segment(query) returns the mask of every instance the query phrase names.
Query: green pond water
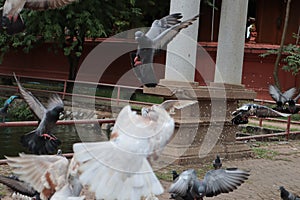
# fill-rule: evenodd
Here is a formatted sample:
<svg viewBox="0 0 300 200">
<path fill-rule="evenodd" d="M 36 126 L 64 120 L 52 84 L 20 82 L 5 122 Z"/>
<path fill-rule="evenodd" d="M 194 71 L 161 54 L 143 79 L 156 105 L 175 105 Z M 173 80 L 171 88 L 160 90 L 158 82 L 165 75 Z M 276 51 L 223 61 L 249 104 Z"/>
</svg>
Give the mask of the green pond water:
<svg viewBox="0 0 300 200">
<path fill-rule="evenodd" d="M 63 153 L 72 153 L 72 145 L 77 142 L 82 142 L 82 141 L 86 142 L 93 141 L 91 142 L 99 141 L 103 141 L 103 135 L 101 135 L 101 130 L 99 124 L 95 125 L 62 125 L 58 126 L 55 130 L 54 135 L 62 141 L 62 145 L 58 147 L 63 150 Z M 19 152 L 31 153 L 24 148 L 20 142 L 20 139 L 22 135 L 27 133 L 35 129 L 37 127 L 0 127 L 0 159 L 4 159 L 4 155 L 11 156 L 17 156 Z"/>
</svg>

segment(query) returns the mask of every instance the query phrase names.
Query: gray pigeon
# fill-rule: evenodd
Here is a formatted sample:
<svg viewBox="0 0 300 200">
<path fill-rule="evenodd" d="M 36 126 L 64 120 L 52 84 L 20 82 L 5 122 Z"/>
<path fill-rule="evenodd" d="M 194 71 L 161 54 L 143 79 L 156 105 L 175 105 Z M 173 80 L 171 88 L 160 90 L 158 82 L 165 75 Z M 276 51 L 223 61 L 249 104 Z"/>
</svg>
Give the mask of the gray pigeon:
<svg viewBox="0 0 300 200">
<path fill-rule="evenodd" d="M 71 3 L 77 0 L 6 0 L 3 7 L 2 20 L 2 26 L 3 28 L 10 27 L 12 23 L 18 22 L 18 23 L 22 22 L 23 24 L 23 20 L 19 17 L 20 12 L 24 9 L 23 8 L 34 10 L 40 10 L 55 9 Z M 23 30 L 18 30 L 21 31 Z"/>
<path fill-rule="evenodd" d="M 220 169 L 222 166 L 222 162 L 218 154 L 216 157 L 216 158 L 213 163 L 213 166 L 215 170 Z"/>
<path fill-rule="evenodd" d="M 19 88 L 20 93 L 29 106 L 30 108 L 41 121 L 36 129 L 26 134 L 21 137 L 21 143 L 32 152 L 35 154 L 49 154 L 55 152 L 57 148 L 61 143 L 59 139 L 58 139 L 52 134 L 53 130 L 56 126 L 56 123 L 59 118 L 59 114 L 64 111 L 64 105 L 62 100 L 57 94 L 52 96 L 49 100 L 48 106 L 46 109 L 41 103 L 32 93 L 23 88 L 14 73 L 14 77 Z"/>
<path fill-rule="evenodd" d="M 171 14 L 153 22 L 151 27 L 146 34 L 141 31 L 135 32 L 135 39 L 138 43 L 137 53 L 134 58 L 134 54 L 131 54 L 131 60 L 132 66 L 135 73 L 139 80 L 145 85 L 149 87 L 155 87 L 157 84 L 157 80 L 154 72 L 152 62 L 153 64 L 153 58 L 156 51 L 164 47 L 183 29 L 193 24 L 193 22 L 200 16 L 198 15 L 190 19 L 183 21 L 179 21 L 182 17 L 182 13 L 174 13 L 176 14 Z"/>
<path fill-rule="evenodd" d="M 284 200 L 300 200 L 300 197 L 295 195 L 290 192 L 289 192 L 282 186 L 279 187 L 281 199 Z"/>
<path fill-rule="evenodd" d="M 276 103 L 276 108 L 273 108 L 276 110 L 280 112 L 284 112 L 284 107 L 287 102 L 291 100 L 296 91 L 296 88 L 291 88 L 283 93 L 275 86 L 274 85 L 270 85 L 269 88 L 269 92 L 271 96 Z"/>
<path fill-rule="evenodd" d="M 1 108 L 0 109 L 0 117 L 1 115 L 3 119 L 2 120 L 4 123 L 5 119 L 6 115 L 7 117 L 9 105 L 16 99 L 21 97 L 14 95 L 12 96 L 10 96 L 4 103 L 3 107 Z"/>
<path fill-rule="evenodd" d="M 248 104 L 244 104 L 244 105 L 240 107 L 232 113 L 233 117 L 231 121 L 233 122 L 231 123 L 236 125 L 241 124 L 247 124 L 249 116 L 255 116 L 260 118 L 271 117 L 287 117 L 291 115 L 292 114 L 282 113 L 280 112 L 270 108 L 266 106 L 255 104 L 250 104 L 252 103 Z"/>
<path fill-rule="evenodd" d="M 206 173 L 203 180 L 199 180 L 196 173 L 195 169 L 190 169 L 185 171 L 181 173 L 177 179 L 172 183 L 169 189 L 170 194 L 172 199 L 181 200 L 201 200 L 205 197 L 211 197 L 216 196 L 222 193 L 228 193 L 234 190 L 248 179 L 249 173 L 245 171 L 235 168 L 230 168 L 224 169 L 211 170 Z"/>
</svg>

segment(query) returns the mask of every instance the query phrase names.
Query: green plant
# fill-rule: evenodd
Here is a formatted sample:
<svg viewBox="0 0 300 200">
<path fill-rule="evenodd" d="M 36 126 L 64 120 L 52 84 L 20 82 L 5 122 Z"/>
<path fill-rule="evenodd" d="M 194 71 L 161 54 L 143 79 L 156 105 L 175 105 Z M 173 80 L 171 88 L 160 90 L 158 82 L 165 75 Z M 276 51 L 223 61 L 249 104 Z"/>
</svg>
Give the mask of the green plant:
<svg viewBox="0 0 300 200">
<path fill-rule="evenodd" d="M 273 160 L 276 155 L 278 155 L 278 152 L 276 151 L 266 149 L 262 148 L 254 147 L 253 149 L 252 147 L 253 153 L 254 151 L 256 157 L 258 158 L 269 159 Z"/>
<path fill-rule="evenodd" d="M 24 101 L 14 101 L 10 106 L 8 111 L 9 115 L 9 119 L 15 121 L 21 121 L 34 120 L 36 119 L 33 113 L 28 106 Z"/>
</svg>

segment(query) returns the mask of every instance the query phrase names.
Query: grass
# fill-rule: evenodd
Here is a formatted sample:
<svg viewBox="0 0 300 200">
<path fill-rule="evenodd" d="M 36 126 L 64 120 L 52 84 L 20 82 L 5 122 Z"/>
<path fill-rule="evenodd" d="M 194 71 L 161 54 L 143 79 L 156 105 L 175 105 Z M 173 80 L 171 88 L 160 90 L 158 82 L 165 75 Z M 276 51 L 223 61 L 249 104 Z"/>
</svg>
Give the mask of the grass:
<svg viewBox="0 0 300 200">
<path fill-rule="evenodd" d="M 253 151 L 255 155 L 255 157 L 264 159 L 268 159 L 273 160 L 275 157 L 276 155 L 277 157 L 278 153 L 277 151 L 270 150 L 263 148 L 253 147 L 255 148 L 252 148 Z"/>
</svg>

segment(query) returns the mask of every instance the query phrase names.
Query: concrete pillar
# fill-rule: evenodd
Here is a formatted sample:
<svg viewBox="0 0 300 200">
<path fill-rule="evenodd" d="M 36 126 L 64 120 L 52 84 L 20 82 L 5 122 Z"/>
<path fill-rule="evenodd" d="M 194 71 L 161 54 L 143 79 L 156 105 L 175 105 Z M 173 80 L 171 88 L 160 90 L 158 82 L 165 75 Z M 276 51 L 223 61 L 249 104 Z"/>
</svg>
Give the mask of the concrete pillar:
<svg viewBox="0 0 300 200">
<path fill-rule="evenodd" d="M 169 81 L 194 82 L 195 71 L 196 59 L 197 46 L 198 28 L 198 20 L 194 24 L 183 30 L 169 43 L 167 50 L 165 80 Z M 200 13 L 200 0 L 171 0 L 170 10 L 170 14 L 179 12 L 183 14 L 183 20 L 191 18 Z"/>
<path fill-rule="evenodd" d="M 246 27 L 246 20 L 247 14 L 248 0 L 223 0 L 222 3 L 220 24 L 218 40 L 218 44 L 216 64 L 216 69 L 214 82 L 220 83 L 233 84 L 240 85 L 242 78 L 242 70 L 244 54 L 245 33 Z"/>
</svg>

